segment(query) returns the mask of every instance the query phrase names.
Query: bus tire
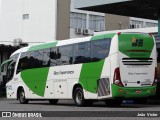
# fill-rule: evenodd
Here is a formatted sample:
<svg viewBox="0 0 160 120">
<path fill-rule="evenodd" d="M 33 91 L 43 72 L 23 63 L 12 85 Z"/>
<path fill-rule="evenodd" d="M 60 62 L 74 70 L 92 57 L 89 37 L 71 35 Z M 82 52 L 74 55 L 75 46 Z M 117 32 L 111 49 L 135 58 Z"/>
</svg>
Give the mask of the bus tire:
<svg viewBox="0 0 160 120">
<path fill-rule="evenodd" d="M 84 100 L 84 96 L 83 91 L 81 87 L 77 87 L 74 92 L 73 97 L 74 101 L 77 107 L 78 106 L 79 107 L 86 106 L 86 102 L 87 103 L 85 99 Z"/>
<path fill-rule="evenodd" d="M 18 99 L 21 104 L 28 104 L 29 100 L 27 98 L 26 100 L 25 93 L 25 92 L 23 88 L 21 88 L 18 92 Z"/>
<path fill-rule="evenodd" d="M 106 106 L 113 107 L 120 106 L 122 104 L 123 100 L 115 99 L 108 99 L 110 100 L 105 100 L 105 102 Z"/>
<path fill-rule="evenodd" d="M 50 99 L 49 102 L 51 105 L 56 105 L 58 103 L 58 99 Z"/>
</svg>

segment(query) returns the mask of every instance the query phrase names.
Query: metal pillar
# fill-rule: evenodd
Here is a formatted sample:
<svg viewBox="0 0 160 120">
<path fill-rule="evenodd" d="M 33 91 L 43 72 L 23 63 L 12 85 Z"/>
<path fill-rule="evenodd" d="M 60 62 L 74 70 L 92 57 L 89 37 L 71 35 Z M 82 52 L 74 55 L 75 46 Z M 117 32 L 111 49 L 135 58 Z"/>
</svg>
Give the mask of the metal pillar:
<svg viewBox="0 0 160 120">
<path fill-rule="evenodd" d="M 160 14 L 158 17 L 158 36 L 160 36 Z"/>
<path fill-rule="evenodd" d="M 158 36 L 160 36 L 160 9 L 158 9 Z"/>
</svg>

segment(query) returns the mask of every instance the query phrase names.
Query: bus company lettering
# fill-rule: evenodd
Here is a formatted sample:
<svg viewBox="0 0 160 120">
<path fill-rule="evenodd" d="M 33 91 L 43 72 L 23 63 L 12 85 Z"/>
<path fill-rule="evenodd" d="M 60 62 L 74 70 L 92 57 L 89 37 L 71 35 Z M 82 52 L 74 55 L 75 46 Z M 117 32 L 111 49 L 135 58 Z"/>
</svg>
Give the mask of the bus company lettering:
<svg viewBox="0 0 160 120">
<path fill-rule="evenodd" d="M 133 72 L 129 72 L 128 75 L 147 75 L 149 73 L 139 73 Z"/>
<path fill-rule="evenodd" d="M 60 71 L 58 72 L 54 71 L 54 75 L 61 75 L 70 74 L 74 74 L 74 71 Z"/>
</svg>

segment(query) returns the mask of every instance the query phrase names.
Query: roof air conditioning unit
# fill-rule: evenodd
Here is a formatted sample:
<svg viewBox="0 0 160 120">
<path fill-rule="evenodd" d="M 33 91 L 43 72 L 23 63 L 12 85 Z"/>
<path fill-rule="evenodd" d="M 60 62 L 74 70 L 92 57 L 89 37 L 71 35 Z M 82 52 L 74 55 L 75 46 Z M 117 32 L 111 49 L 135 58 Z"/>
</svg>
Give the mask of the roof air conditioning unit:
<svg viewBox="0 0 160 120">
<path fill-rule="evenodd" d="M 84 29 L 83 31 L 83 35 L 89 35 L 90 34 L 90 30 L 88 29 Z"/>
<path fill-rule="evenodd" d="M 75 28 L 76 35 L 77 34 L 81 34 L 82 33 L 82 29 L 80 28 Z"/>
</svg>

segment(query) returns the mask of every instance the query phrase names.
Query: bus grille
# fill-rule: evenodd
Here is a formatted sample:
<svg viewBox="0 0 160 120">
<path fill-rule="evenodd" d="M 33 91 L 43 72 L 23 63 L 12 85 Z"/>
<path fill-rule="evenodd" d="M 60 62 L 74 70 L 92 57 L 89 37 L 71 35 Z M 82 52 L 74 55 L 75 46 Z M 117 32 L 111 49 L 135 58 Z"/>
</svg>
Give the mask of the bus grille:
<svg viewBox="0 0 160 120">
<path fill-rule="evenodd" d="M 152 65 L 153 59 L 151 58 L 123 58 L 122 61 L 124 65 Z"/>
<path fill-rule="evenodd" d="M 103 78 L 98 81 L 99 82 L 98 85 L 98 95 L 99 97 L 104 96 L 110 95 L 110 85 L 109 78 Z"/>
</svg>

